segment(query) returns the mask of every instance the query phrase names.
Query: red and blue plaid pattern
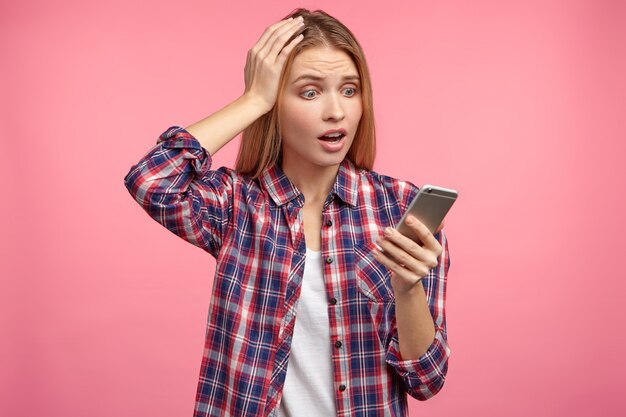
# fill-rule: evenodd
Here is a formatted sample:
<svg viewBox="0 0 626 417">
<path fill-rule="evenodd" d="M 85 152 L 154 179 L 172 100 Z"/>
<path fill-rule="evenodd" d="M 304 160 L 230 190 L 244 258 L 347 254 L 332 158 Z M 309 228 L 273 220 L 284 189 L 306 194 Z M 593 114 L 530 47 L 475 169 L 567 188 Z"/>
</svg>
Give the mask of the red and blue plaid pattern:
<svg viewBox="0 0 626 417">
<path fill-rule="evenodd" d="M 194 416 L 273 416 L 278 408 L 287 368 L 290 345 L 295 323 L 306 250 L 301 211 L 305 199 L 277 165 L 267 170 L 256 181 L 229 168 L 211 169 L 211 157 L 194 137 L 180 126 L 172 126 L 161 135 L 155 147 L 131 169 L 125 179 L 126 188 L 152 218 L 180 237 L 210 253 L 217 261 Z M 407 416 L 407 393 L 422 401 L 437 393 L 444 383 L 449 355 L 445 321 L 446 276 L 449 266 L 447 242 L 442 232 L 436 235 L 444 249 L 438 264 L 423 281 L 436 329 L 436 337 L 426 353 L 417 360 L 402 360 L 399 349 L 390 274 L 371 254 L 376 239 L 385 227 L 395 225 L 417 192 L 415 185 L 358 168 L 346 160 L 341 164 L 333 189 L 324 204 L 321 243 L 330 323 L 337 415 L 342 416 Z"/>
</svg>

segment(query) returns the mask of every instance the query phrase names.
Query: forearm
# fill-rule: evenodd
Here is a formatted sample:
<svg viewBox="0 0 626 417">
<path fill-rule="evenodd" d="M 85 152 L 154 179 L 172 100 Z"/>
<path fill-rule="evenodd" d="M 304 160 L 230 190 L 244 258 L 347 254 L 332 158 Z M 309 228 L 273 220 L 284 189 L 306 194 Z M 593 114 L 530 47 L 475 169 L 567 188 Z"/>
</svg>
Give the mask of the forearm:
<svg viewBox="0 0 626 417">
<path fill-rule="evenodd" d="M 391 279 L 395 297 L 396 328 L 389 345 L 386 362 L 396 370 L 406 385 L 408 394 L 420 400 L 425 400 L 436 394 L 444 385 L 450 351 L 447 342 L 445 314 L 446 277 L 449 266 L 447 242 L 442 232 L 438 234 L 439 241 L 420 223 L 414 220 L 411 222 L 424 246 L 416 247 L 394 231 L 378 243 L 392 258 L 378 252 L 375 257 L 393 272 Z M 393 240 L 401 244 L 402 248 L 390 243 Z M 435 255 L 439 256 L 435 262 L 431 257 Z M 425 275 L 426 268 L 432 269 Z"/>
<path fill-rule="evenodd" d="M 198 140 L 204 149 L 205 149 L 212 155 L 214 154 L 247 127 L 269 110 L 262 100 L 248 94 L 246 93 L 220 110 L 205 118 L 185 128 L 190 133 Z"/>
<path fill-rule="evenodd" d="M 425 292 L 421 280 L 409 291 L 396 294 L 395 306 L 398 335 L 399 348 L 403 360 L 415 360 L 422 356 L 428 349 L 431 345 L 435 337 L 435 326 L 429 309 Z"/>
</svg>

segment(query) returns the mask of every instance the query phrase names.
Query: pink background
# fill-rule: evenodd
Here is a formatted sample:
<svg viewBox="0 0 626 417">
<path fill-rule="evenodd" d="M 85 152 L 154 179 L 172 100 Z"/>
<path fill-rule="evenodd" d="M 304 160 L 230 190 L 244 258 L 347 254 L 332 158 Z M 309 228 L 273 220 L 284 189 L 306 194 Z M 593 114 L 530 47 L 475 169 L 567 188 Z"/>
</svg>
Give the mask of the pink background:
<svg viewBox="0 0 626 417">
<path fill-rule="evenodd" d="M 626 411 L 623 379 L 626 372 L 625 198 L 626 74 L 626 3 L 622 1 L 399 1 L 367 4 L 360 1 L 244 2 L 239 1 L 53 2 L 12 0 L 0 5 L 2 215 L 0 411 L 1 416 L 188 416 L 192 413 L 214 266 L 213 258 L 157 226 L 130 197 L 123 185 L 123 177 L 170 124 L 188 125 L 216 110 L 242 93 L 245 55 L 266 27 L 299 5 L 324 9 L 346 23 L 361 41 L 372 69 L 379 138 L 378 171 L 422 184 L 427 182 L 457 188 L 461 196 L 446 222 L 452 257 L 447 312 L 452 355 L 446 387 L 429 402 L 409 401 L 412 416 L 622 416 Z M 232 165 L 238 144 L 236 140 L 217 155 L 216 165 Z"/>
</svg>

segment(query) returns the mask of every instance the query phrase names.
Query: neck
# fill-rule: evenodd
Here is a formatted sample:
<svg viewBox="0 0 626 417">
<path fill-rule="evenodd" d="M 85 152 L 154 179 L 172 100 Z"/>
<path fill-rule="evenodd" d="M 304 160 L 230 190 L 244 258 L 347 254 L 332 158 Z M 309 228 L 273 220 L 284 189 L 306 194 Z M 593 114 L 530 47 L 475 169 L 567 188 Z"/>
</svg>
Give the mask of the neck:
<svg viewBox="0 0 626 417">
<path fill-rule="evenodd" d="M 284 172 L 292 183 L 304 194 L 306 204 L 311 203 L 323 203 L 331 190 L 333 186 L 339 169 L 339 165 L 335 165 L 326 167 L 322 167 L 314 165 L 302 165 L 295 167 L 283 161 L 282 167 Z"/>
</svg>

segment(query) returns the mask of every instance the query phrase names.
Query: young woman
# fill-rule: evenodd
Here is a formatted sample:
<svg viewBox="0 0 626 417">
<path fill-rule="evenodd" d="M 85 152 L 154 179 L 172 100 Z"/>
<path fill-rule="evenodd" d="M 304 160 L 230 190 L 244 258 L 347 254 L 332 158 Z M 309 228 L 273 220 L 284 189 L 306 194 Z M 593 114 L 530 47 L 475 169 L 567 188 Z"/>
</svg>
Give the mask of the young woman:
<svg viewBox="0 0 626 417">
<path fill-rule="evenodd" d="M 414 217 L 409 221 L 422 246 L 392 229 L 418 191 L 414 185 L 372 172 L 375 141 L 371 84 L 364 54 L 350 30 L 325 12 L 300 9 L 267 29 L 247 55 L 244 94 L 216 113 L 188 127 L 173 126 L 166 130 L 152 149 L 124 178 L 127 189 L 148 214 L 175 234 L 215 256 L 217 263 L 194 416 L 407 416 L 407 393 L 422 401 L 436 394 L 444 383 L 449 353 L 446 335 L 444 300 L 449 262 L 445 237 L 440 231 L 434 235 Z M 211 169 L 213 154 L 243 130 L 243 135 L 236 168 Z"/>
</svg>

